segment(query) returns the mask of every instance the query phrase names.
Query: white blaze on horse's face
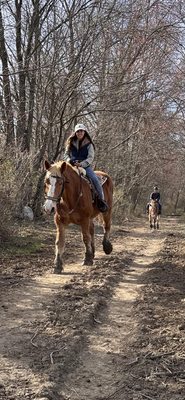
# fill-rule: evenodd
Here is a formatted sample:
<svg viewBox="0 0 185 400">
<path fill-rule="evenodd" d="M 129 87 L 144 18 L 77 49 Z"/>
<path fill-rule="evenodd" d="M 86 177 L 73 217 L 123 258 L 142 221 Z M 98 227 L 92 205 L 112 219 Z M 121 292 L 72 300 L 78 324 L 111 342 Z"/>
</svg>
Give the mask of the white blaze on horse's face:
<svg viewBox="0 0 185 400">
<path fill-rule="evenodd" d="M 47 196 L 52 198 L 53 197 L 54 199 L 55 192 L 56 178 L 51 176 L 46 176 L 48 183 L 49 181 L 48 188 Z M 51 213 L 51 212 L 54 207 L 55 210 L 56 206 L 56 202 L 51 199 L 47 198 L 44 204 L 44 209 L 46 213 Z"/>
</svg>

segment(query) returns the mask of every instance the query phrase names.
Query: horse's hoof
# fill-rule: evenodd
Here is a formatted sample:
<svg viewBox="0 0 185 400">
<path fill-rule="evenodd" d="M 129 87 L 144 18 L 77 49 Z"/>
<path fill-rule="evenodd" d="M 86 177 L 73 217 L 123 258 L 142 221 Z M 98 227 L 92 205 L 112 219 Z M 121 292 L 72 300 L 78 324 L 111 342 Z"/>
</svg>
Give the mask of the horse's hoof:
<svg viewBox="0 0 185 400">
<path fill-rule="evenodd" d="M 63 268 L 54 268 L 53 274 L 61 274 L 63 270 Z"/>
<path fill-rule="evenodd" d="M 106 254 L 108 255 L 112 252 L 113 248 L 112 244 L 108 241 L 107 240 L 103 240 L 102 245 L 103 243 L 103 249 L 105 253 Z"/>
<path fill-rule="evenodd" d="M 84 266 L 92 266 L 93 264 L 93 260 L 90 260 L 84 259 L 81 265 Z"/>
</svg>

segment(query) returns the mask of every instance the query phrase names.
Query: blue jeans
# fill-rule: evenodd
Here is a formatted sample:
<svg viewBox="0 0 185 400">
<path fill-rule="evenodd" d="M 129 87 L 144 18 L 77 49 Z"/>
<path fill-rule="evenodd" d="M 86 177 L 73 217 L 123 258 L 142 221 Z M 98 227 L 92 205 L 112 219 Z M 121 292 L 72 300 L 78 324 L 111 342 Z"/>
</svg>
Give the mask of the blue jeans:
<svg viewBox="0 0 185 400">
<path fill-rule="evenodd" d="M 86 176 L 91 180 L 94 185 L 98 195 L 101 200 L 104 200 L 104 195 L 102 187 L 99 181 L 99 179 L 93 170 L 89 165 L 86 169 L 85 167 L 86 172 Z"/>
</svg>

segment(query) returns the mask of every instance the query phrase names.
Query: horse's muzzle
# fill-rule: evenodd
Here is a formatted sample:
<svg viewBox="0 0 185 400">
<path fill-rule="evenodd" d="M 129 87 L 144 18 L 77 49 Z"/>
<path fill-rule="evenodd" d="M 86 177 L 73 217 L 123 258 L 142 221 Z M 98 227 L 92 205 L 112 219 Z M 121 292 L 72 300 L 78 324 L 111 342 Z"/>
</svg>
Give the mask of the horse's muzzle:
<svg viewBox="0 0 185 400">
<path fill-rule="evenodd" d="M 44 212 L 48 215 L 56 213 L 55 212 L 55 208 L 53 205 L 51 208 L 47 208 L 45 204 L 44 204 L 42 208 L 43 208 Z"/>
</svg>

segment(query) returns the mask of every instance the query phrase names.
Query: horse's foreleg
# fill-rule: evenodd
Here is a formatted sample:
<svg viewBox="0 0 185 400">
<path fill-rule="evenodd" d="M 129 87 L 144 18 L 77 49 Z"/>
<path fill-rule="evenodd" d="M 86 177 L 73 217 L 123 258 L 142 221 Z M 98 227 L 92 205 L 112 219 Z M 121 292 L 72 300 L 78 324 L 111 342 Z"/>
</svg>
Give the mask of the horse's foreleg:
<svg viewBox="0 0 185 400">
<path fill-rule="evenodd" d="M 91 246 L 93 257 L 94 259 L 95 253 L 95 247 L 94 232 L 94 223 L 92 219 L 90 223 L 90 228 L 91 242 Z"/>
<path fill-rule="evenodd" d="M 65 227 L 60 221 L 57 226 L 57 230 L 55 246 L 55 252 L 54 269 L 54 273 L 59 274 L 61 273 L 63 269 L 63 265 L 62 256 L 64 251 L 65 243 Z"/>
<path fill-rule="evenodd" d="M 102 243 L 105 254 L 109 254 L 111 253 L 113 249 L 112 245 L 110 241 L 110 237 L 111 221 L 111 212 L 102 215 L 103 219 L 103 225 L 104 235 Z"/>
<path fill-rule="evenodd" d="M 89 220 L 88 220 L 81 226 L 82 232 L 83 240 L 85 247 L 85 257 L 83 261 L 82 265 L 93 265 L 94 251 L 93 252 L 92 241 L 92 236 L 91 236 L 94 231 L 94 228 Z"/>
</svg>

